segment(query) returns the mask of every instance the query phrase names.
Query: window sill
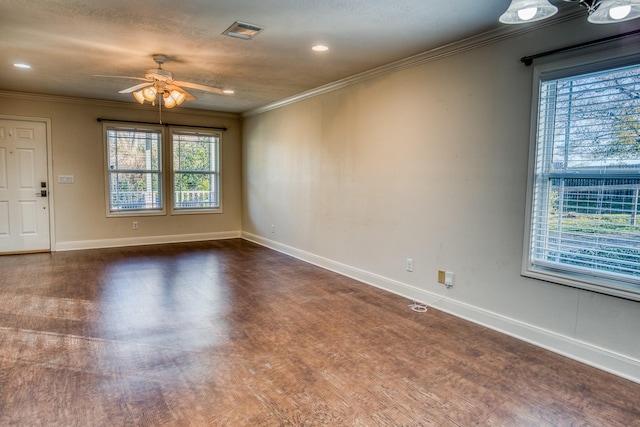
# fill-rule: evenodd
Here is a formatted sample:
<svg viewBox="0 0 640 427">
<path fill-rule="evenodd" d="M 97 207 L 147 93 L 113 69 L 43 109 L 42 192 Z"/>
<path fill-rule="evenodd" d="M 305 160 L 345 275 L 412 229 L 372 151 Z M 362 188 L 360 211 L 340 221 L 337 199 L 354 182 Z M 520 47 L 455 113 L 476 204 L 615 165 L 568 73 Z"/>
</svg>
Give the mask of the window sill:
<svg viewBox="0 0 640 427">
<path fill-rule="evenodd" d="M 522 276 L 554 283 L 598 293 L 640 302 L 640 286 L 634 285 L 630 283 L 581 274 L 575 273 L 567 273 L 548 268 L 535 266 L 524 269 L 521 273 Z"/>
<path fill-rule="evenodd" d="M 161 216 L 166 215 L 166 211 L 162 210 L 156 210 L 152 211 L 114 211 L 116 212 L 109 211 L 106 216 L 111 218 L 130 217 L 153 216 Z"/>
<path fill-rule="evenodd" d="M 171 215 L 188 215 L 209 214 L 219 214 L 223 213 L 222 208 L 183 208 L 181 209 L 174 209 L 171 211 Z"/>
</svg>

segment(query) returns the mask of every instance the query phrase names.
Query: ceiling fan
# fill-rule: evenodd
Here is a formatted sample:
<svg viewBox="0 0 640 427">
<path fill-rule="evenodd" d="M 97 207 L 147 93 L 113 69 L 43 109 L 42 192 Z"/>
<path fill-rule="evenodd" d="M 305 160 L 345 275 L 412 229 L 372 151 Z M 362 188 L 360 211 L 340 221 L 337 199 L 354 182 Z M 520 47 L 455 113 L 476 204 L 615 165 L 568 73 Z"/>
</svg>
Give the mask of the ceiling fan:
<svg viewBox="0 0 640 427">
<path fill-rule="evenodd" d="M 182 87 L 204 91 L 217 94 L 232 94 L 233 91 L 189 82 L 174 80 L 173 75 L 170 71 L 165 70 L 161 67 L 168 59 L 166 55 L 160 54 L 155 54 L 152 59 L 157 63 L 158 67 L 154 69 L 147 69 L 144 78 L 128 76 L 108 76 L 98 75 L 97 77 L 121 78 L 141 80 L 145 82 L 119 91 L 119 93 L 132 93 L 136 100 L 141 104 L 147 101 L 155 105 L 157 101 L 159 106 L 162 105 L 166 108 L 172 108 L 183 103 L 186 100 L 190 101 L 198 98 L 185 91 Z"/>
</svg>

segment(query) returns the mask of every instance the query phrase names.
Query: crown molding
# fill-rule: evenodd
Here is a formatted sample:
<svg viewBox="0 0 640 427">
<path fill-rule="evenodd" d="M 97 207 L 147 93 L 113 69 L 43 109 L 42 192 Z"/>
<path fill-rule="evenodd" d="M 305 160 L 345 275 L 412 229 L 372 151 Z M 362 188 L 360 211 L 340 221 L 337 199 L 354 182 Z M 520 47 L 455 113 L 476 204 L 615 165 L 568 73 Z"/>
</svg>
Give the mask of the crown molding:
<svg viewBox="0 0 640 427">
<path fill-rule="evenodd" d="M 96 106 L 103 107 L 116 107 L 120 109 L 125 109 L 149 112 L 151 108 L 147 105 L 141 105 L 137 103 L 86 98 L 55 95 L 8 91 L 0 90 L 0 97 L 7 98 L 43 102 L 49 102 Z M 236 119 L 240 119 L 241 115 L 237 113 L 224 112 L 186 108 L 181 108 L 178 110 L 171 111 L 172 115 L 176 113 L 197 116 Z"/>
<path fill-rule="evenodd" d="M 504 25 L 492 30 L 420 53 L 416 55 L 351 76 L 281 100 L 242 113 L 243 119 L 292 104 L 353 85 L 384 76 L 409 68 L 414 67 L 501 41 L 579 18 L 584 18 L 584 11 L 580 10 L 569 13 L 560 13 L 552 18 L 534 23 L 516 26 L 510 25 Z M 519 61 L 519 57 L 514 60 Z"/>
</svg>

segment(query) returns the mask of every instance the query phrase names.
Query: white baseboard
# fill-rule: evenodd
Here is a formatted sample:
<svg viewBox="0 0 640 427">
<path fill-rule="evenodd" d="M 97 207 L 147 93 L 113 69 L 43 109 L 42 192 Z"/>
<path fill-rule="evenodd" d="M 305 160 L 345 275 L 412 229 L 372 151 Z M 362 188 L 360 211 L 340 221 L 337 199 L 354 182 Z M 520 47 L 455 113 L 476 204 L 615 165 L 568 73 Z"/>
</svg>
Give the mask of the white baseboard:
<svg viewBox="0 0 640 427">
<path fill-rule="evenodd" d="M 130 238 L 124 238 L 60 242 L 56 242 L 55 251 L 67 251 L 89 249 L 135 246 L 161 244 L 175 243 L 240 238 L 242 233 L 239 231 L 229 231 L 227 232 L 199 233 L 195 234 L 166 235 L 156 236 L 149 236 Z"/>
<path fill-rule="evenodd" d="M 640 384 L 640 360 L 632 358 L 547 330 L 444 296 L 423 290 L 407 284 L 356 268 L 246 232 L 242 232 L 242 238 L 326 269 L 410 299 L 414 299 L 442 311 L 535 345 L 586 364 Z"/>
</svg>

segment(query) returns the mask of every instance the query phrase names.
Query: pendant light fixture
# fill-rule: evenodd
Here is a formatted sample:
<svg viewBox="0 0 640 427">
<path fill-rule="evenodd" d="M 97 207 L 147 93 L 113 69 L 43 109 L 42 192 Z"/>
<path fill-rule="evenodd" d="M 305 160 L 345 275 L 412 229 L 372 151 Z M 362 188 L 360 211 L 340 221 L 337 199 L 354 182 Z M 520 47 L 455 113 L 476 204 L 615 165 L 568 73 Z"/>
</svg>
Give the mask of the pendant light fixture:
<svg viewBox="0 0 640 427">
<path fill-rule="evenodd" d="M 563 0 L 565 1 L 578 4 L 586 8 L 588 12 L 588 21 L 597 24 L 602 24 L 620 22 L 635 19 L 640 17 L 640 0 Z M 506 24 L 518 24 L 538 21 L 555 15 L 558 11 L 557 7 L 552 4 L 547 0 L 512 0 L 508 9 L 500 16 L 499 21 Z"/>
</svg>

